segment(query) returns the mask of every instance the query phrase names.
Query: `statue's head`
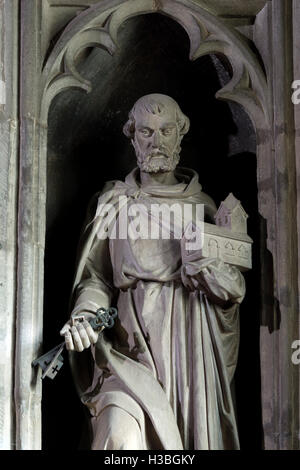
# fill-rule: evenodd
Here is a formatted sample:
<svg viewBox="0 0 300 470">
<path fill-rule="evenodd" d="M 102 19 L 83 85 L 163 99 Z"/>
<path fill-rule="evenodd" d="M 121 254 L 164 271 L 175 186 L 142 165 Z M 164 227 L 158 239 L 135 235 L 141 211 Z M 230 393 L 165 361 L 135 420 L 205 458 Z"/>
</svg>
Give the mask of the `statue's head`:
<svg viewBox="0 0 300 470">
<path fill-rule="evenodd" d="M 180 159 L 181 141 L 184 135 L 188 132 L 190 123 L 188 118 L 182 112 L 175 100 L 166 95 L 160 94 L 151 94 L 142 97 L 135 103 L 129 114 L 129 118 L 123 129 L 124 134 L 130 138 L 135 150 L 137 158 L 137 163 L 142 171 L 150 173 L 166 172 L 173 171 L 176 167 Z"/>
</svg>

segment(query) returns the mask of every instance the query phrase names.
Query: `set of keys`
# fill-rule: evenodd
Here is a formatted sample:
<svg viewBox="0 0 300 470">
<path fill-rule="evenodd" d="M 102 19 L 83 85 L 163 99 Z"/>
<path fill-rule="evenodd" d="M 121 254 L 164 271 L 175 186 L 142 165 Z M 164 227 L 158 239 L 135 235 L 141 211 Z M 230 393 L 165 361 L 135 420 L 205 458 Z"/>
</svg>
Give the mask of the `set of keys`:
<svg viewBox="0 0 300 470">
<path fill-rule="evenodd" d="M 43 355 L 39 357 L 32 362 L 32 366 L 40 366 L 43 372 L 41 378 L 43 379 L 46 377 L 54 379 L 60 369 L 62 368 L 64 359 L 62 354 L 65 348 L 65 341 Z M 117 309 L 112 307 L 106 309 L 102 307 L 96 311 L 96 315 L 92 318 L 88 320 L 90 324 L 94 331 L 101 333 L 105 329 L 109 329 L 113 327 L 117 316 Z M 85 320 L 85 317 L 82 315 L 72 317 L 72 326 Z"/>
</svg>

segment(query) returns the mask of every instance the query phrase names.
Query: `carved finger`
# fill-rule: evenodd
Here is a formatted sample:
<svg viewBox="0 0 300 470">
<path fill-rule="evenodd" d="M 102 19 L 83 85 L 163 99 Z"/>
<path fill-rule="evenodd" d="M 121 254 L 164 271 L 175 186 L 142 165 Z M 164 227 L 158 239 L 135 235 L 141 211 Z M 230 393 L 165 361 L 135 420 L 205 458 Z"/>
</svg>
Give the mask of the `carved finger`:
<svg viewBox="0 0 300 470">
<path fill-rule="evenodd" d="M 70 322 L 66 323 L 60 331 L 60 335 L 62 336 L 66 336 L 64 335 L 68 332 L 70 332 L 71 328 L 70 324 L 68 323 Z"/>
<path fill-rule="evenodd" d="M 72 337 L 70 330 L 67 330 L 64 335 L 65 339 L 66 349 L 69 350 L 74 350 L 74 345 Z"/>
<path fill-rule="evenodd" d="M 86 330 L 82 323 L 80 323 L 76 325 L 78 331 L 82 342 L 82 344 L 84 348 L 88 348 L 91 344 Z"/>
<path fill-rule="evenodd" d="M 83 325 L 86 330 L 88 336 L 91 343 L 91 344 L 95 344 L 97 341 L 98 337 L 98 333 L 95 332 L 88 321 L 84 321 L 83 324 Z"/>
<path fill-rule="evenodd" d="M 75 349 L 78 352 L 82 352 L 84 349 L 81 339 L 81 338 L 77 329 L 76 326 L 74 326 L 71 328 L 72 338 L 74 343 Z"/>
</svg>

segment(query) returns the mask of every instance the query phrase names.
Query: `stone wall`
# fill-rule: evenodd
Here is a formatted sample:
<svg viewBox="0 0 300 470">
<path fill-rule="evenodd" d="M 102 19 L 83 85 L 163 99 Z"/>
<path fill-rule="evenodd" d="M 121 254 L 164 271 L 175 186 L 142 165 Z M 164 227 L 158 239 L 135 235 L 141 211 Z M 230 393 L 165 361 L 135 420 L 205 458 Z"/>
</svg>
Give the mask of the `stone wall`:
<svg viewBox="0 0 300 470">
<path fill-rule="evenodd" d="M 15 323 L 16 277 L 17 246 L 16 242 L 17 226 L 17 211 L 18 171 L 18 147 L 19 135 L 18 102 L 19 95 L 18 84 L 19 59 L 18 40 L 18 1 L 13 0 L 8 2 L 1 0 L 0 5 L 0 449 L 7 449 L 14 448 L 15 444 L 14 427 L 14 401 L 13 397 L 14 383 L 14 358 L 15 338 L 14 331 Z"/>
</svg>

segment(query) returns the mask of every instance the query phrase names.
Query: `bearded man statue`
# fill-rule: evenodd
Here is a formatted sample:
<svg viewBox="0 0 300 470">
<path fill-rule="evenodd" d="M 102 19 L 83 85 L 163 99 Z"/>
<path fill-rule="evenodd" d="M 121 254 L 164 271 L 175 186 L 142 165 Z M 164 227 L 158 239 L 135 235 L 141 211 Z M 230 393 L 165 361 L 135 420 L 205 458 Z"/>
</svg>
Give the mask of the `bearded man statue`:
<svg viewBox="0 0 300 470">
<path fill-rule="evenodd" d="M 183 449 L 239 449 L 239 441 L 230 385 L 236 368 L 239 340 L 239 306 L 245 294 L 244 278 L 238 269 L 216 258 L 203 257 L 200 250 L 195 250 L 191 257 L 179 237 L 115 236 L 124 221 L 131 221 L 137 206 L 148 210 L 140 210 L 144 228 L 150 219 L 159 229 L 165 221 L 150 215 L 152 205 L 204 206 L 204 219 L 211 222 L 216 211 L 214 201 L 203 192 L 196 171 L 178 167 L 181 141 L 189 129 L 189 121 L 172 98 L 157 93 L 141 97 L 135 104 L 124 127 L 124 134 L 130 138 L 137 157 L 137 167 L 122 181 L 108 182 L 91 205 L 81 246 L 72 299 L 71 319 L 83 314 L 85 321 L 72 326 L 72 321 L 67 322 L 61 332 L 70 351 L 75 380 L 82 401 L 89 409 L 92 434 L 92 449 L 120 450 Z M 100 307 L 106 308 L 117 305 L 118 318 L 113 329 L 98 335 L 91 329 L 88 321 Z M 171 233 L 178 221 L 177 216 L 172 223 Z"/>
</svg>

